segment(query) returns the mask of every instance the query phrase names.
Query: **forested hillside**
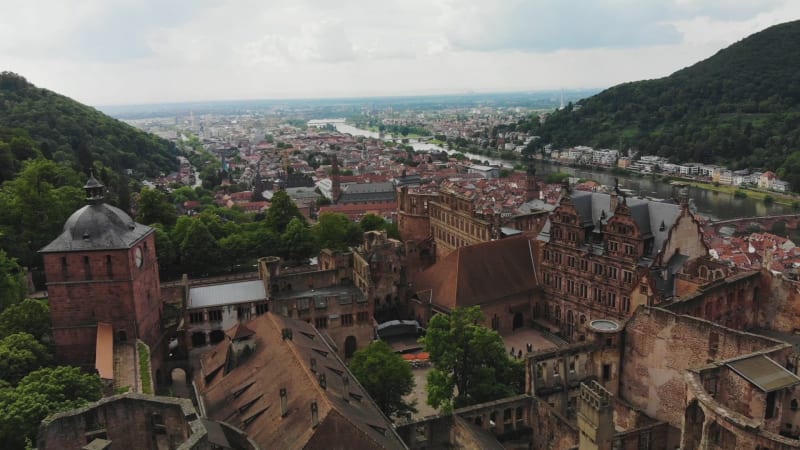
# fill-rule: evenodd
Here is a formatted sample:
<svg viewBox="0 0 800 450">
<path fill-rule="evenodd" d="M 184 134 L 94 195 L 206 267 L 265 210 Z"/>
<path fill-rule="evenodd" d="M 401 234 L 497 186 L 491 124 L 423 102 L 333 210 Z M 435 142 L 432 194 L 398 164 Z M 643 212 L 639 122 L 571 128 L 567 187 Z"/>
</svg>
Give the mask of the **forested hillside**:
<svg viewBox="0 0 800 450">
<path fill-rule="evenodd" d="M 625 149 L 631 147 L 647 154 L 656 154 L 680 162 L 722 163 L 732 168 L 757 168 L 777 170 L 791 182 L 796 190 L 800 187 L 800 64 L 800 20 L 771 27 L 730 46 L 707 59 L 664 78 L 626 83 L 611 88 L 554 113 L 541 125 L 534 124 L 535 132 L 542 136 L 542 142 L 559 147 L 582 144 Z"/>
<path fill-rule="evenodd" d="M 177 166 L 175 146 L 167 141 L 139 130 L 69 98 L 35 86 L 19 75 L 3 71 L 0 75 L 0 182 L 12 179 L 22 166 L 22 161 L 40 156 L 67 164 L 77 171 L 86 173 L 98 162 L 118 173 L 128 168 L 143 176 L 155 176 L 163 172 L 169 172 Z"/>
</svg>

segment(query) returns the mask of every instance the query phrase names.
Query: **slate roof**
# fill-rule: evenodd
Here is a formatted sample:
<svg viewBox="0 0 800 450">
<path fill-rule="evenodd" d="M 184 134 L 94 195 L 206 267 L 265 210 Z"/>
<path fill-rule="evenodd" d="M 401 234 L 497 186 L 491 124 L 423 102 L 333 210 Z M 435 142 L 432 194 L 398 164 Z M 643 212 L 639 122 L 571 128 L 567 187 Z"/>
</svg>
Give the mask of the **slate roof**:
<svg viewBox="0 0 800 450">
<path fill-rule="evenodd" d="M 649 256 L 654 256 L 662 247 L 668 236 L 670 229 L 680 216 L 681 206 L 676 204 L 636 198 L 626 198 L 626 202 L 631 211 L 631 216 L 639 227 L 644 237 L 654 237 L 653 253 Z M 596 225 L 604 215 L 603 223 L 615 215 L 611 208 L 611 194 L 582 191 L 572 191 L 571 199 L 581 219 L 582 225 L 586 227 Z M 549 220 L 547 225 L 543 228 L 543 232 L 549 232 Z M 622 202 L 621 195 L 617 201 Z"/>
<path fill-rule="evenodd" d="M 539 245 L 528 235 L 524 234 L 503 239 L 458 248 L 437 263 L 416 276 L 413 287 L 420 299 L 430 299 L 434 303 L 448 309 L 478 305 L 501 299 L 538 288 L 538 282 L 534 265 L 535 245 Z"/>
<path fill-rule="evenodd" d="M 393 182 L 377 182 L 375 183 L 360 183 L 343 186 L 342 192 L 338 201 L 339 203 L 358 202 L 391 202 L 396 200 L 396 191 Z"/>
<path fill-rule="evenodd" d="M 250 280 L 246 281 L 203 286 L 190 288 L 187 309 L 201 308 L 206 307 L 234 304 L 253 301 L 266 300 L 267 296 L 265 288 L 262 280 Z"/>
<path fill-rule="evenodd" d="M 74 212 L 67 220 L 64 225 L 62 234 L 39 251 L 43 253 L 74 251 L 108 250 L 117 249 L 127 249 L 132 247 L 143 238 L 155 230 L 151 227 L 137 223 L 126 213 L 118 208 L 101 202 L 102 203 L 86 205 Z"/>
<path fill-rule="evenodd" d="M 231 353 L 233 345 L 228 338 L 204 354 L 201 359 L 201 370 L 196 372 L 197 391 L 206 414 L 210 419 L 223 421 L 241 429 L 262 448 L 300 449 L 324 442 L 325 448 L 336 449 L 364 448 L 369 449 L 403 449 L 407 448 L 386 418 L 318 331 L 308 323 L 271 313 L 267 313 L 246 323 L 247 327 L 254 332 L 252 338 L 255 345 L 253 353 L 235 365 Z M 313 428 L 311 410 L 313 401 L 317 404 L 318 425 Z M 280 391 L 286 389 L 287 413 L 282 414 Z M 284 338 L 288 332 L 292 337 Z"/>
<path fill-rule="evenodd" d="M 800 379 L 795 375 L 783 367 L 767 356 L 761 354 L 757 354 L 752 356 L 727 363 L 726 366 L 734 371 L 764 392 L 770 392 L 800 384 Z"/>
</svg>

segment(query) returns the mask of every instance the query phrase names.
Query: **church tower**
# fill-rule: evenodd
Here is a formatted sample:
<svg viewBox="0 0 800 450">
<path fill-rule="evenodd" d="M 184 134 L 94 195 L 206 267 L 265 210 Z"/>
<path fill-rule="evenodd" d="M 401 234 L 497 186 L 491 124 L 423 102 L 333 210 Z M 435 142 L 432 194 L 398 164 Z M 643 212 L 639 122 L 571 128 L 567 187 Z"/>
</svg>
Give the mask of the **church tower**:
<svg viewBox="0 0 800 450">
<path fill-rule="evenodd" d="M 97 369 L 103 378 L 108 378 L 108 361 L 117 347 L 134 343 L 138 339 L 149 346 L 154 371 L 163 357 L 162 308 L 155 243 L 155 233 L 153 228 L 134 222 L 130 216 L 121 210 L 104 202 L 105 186 L 91 175 L 85 186 L 87 204 L 72 214 L 64 225 L 62 234 L 39 251 L 43 255 L 57 363 L 81 366 L 88 369 Z"/>
</svg>

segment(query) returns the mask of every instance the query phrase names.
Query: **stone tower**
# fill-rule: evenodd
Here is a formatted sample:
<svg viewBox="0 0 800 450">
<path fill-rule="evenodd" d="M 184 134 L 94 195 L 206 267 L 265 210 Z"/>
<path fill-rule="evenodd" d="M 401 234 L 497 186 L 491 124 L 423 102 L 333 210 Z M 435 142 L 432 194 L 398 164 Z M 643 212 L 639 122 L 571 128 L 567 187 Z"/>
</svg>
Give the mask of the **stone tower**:
<svg viewBox="0 0 800 450">
<path fill-rule="evenodd" d="M 156 255 L 154 228 L 134 222 L 130 216 L 121 210 L 104 202 L 105 186 L 91 175 L 85 186 L 87 204 L 72 214 L 64 225 L 62 234 L 39 251 L 43 256 L 49 299 L 56 359 L 60 363 L 80 366 L 90 369 L 95 368 L 99 361 L 96 349 L 101 348 L 107 358 L 110 351 L 119 344 L 135 342 L 138 338 L 150 347 L 154 372 L 162 356 L 164 344 L 161 323 L 162 307 Z"/>
<path fill-rule="evenodd" d="M 611 394 L 595 381 L 590 381 L 586 383 L 581 383 L 577 418 L 580 433 L 579 440 L 579 450 L 611 450 L 613 437 L 615 432 L 613 418 L 613 406 L 611 402 Z"/>
</svg>

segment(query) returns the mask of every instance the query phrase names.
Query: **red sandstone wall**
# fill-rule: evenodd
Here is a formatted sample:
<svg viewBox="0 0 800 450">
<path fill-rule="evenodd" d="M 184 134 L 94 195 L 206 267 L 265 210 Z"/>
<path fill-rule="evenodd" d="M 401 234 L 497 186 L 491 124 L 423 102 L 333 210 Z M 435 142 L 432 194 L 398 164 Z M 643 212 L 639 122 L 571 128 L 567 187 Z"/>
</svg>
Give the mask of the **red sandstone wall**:
<svg viewBox="0 0 800 450">
<path fill-rule="evenodd" d="M 700 319 L 676 315 L 660 309 L 642 307 L 636 313 L 626 325 L 620 389 L 620 397 L 658 420 L 666 421 L 675 427 L 680 427 L 685 407 L 686 384 L 684 378 L 684 372 L 687 368 L 704 365 L 713 359 L 722 360 L 777 346 L 775 341 L 749 334 L 736 332 Z M 709 337 L 712 332 L 719 334 L 719 339 L 716 354 L 712 356 L 709 350 Z"/>
</svg>

